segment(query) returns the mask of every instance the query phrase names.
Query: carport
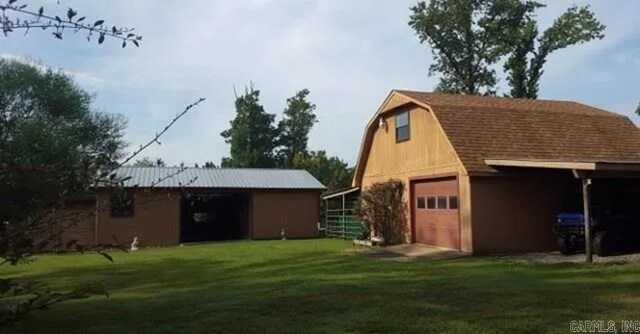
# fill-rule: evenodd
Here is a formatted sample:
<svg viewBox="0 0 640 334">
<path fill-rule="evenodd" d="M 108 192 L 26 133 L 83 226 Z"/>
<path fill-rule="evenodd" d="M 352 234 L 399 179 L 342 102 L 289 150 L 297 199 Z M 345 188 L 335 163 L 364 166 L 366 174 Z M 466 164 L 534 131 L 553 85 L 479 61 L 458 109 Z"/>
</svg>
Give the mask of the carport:
<svg viewBox="0 0 640 334">
<path fill-rule="evenodd" d="M 593 206 L 592 198 L 596 197 L 598 205 L 606 205 L 607 209 L 623 211 L 632 214 L 639 214 L 640 206 L 634 203 L 640 193 L 640 161 L 635 160 L 623 161 L 583 160 L 578 161 L 573 160 L 499 159 L 485 159 L 486 164 L 497 169 L 504 168 L 545 169 L 564 170 L 571 173 L 576 179 L 580 180 L 581 188 L 582 209 L 584 217 L 585 246 L 586 262 L 590 264 L 593 260 L 592 251 L 592 236 L 590 223 Z"/>
</svg>

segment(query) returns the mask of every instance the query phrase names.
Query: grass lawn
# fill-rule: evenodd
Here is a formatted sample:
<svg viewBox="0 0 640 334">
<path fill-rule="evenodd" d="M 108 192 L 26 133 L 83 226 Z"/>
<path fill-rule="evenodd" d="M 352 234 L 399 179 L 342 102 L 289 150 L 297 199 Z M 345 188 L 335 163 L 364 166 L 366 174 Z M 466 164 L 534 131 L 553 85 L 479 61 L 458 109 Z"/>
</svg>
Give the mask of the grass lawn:
<svg viewBox="0 0 640 334">
<path fill-rule="evenodd" d="M 347 242 L 335 240 L 232 242 L 138 251 L 130 254 L 115 252 L 113 265 L 95 254 L 42 256 L 32 263 L 15 267 L 0 266 L 0 276 L 17 275 L 36 279 L 47 276 L 54 279 L 56 289 L 88 282 L 103 282 L 111 294 L 110 298 L 98 297 L 57 305 L 51 310 L 34 312 L 28 319 L 10 330 L 20 333 L 262 333 L 266 332 L 311 333 L 568 333 L 570 320 L 600 319 L 605 320 L 640 320 L 640 264 L 527 264 L 476 258 L 441 261 L 396 261 L 363 257 Z"/>
</svg>

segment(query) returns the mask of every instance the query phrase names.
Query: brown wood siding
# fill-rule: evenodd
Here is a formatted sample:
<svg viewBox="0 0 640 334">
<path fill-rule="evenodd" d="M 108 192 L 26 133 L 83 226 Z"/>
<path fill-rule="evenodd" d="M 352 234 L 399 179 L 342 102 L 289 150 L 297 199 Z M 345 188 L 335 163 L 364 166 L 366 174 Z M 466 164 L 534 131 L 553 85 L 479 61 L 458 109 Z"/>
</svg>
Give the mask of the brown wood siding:
<svg viewBox="0 0 640 334">
<path fill-rule="evenodd" d="M 470 204 L 468 186 L 468 177 L 449 141 L 430 111 L 420 107 L 408 107 L 410 120 L 410 139 L 396 144 L 395 137 L 395 126 L 394 111 L 382 113 L 387 123 L 386 129 L 379 129 L 376 122 L 374 132 L 369 151 L 363 155 L 366 159 L 361 183 L 363 190 L 375 182 L 383 182 L 393 178 L 405 182 L 406 191 L 405 196 L 409 209 L 410 187 L 410 179 L 417 177 L 426 177 L 446 174 L 459 176 L 460 211 L 461 223 L 461 249 L 465 251 L 472 251 L 470 217 Z M 412 236 L 408 230 L 407 240 L 411 240 Z"/>
<path fill-rule="evenodd" d="M 67 207 L 56 214 L 56 219 L 59 223 L 62 230 L 59 240 L 61 245 L 65 245 L 69 242 L 74 241 L 79 245 L 86 246 L 93 246 L 95 243 L 95 235 L 94 231 L 95 219 L 95 201 L 89 201 L 81 203 L 68 205 Z M 64 249 L 64 248 L 60 250 L 68 250 L 72 251 L 76 248 Z"/>
<path fill-rule="evenodd" d="M 520 252 L 531 251 L 550 251 L 555 250 L 555 238 L 552 229 L 556 216 L 562 208 L 562 203 L 570 188 L 571 176 L 546 176 L 542 173 L 528 175 L 496 177 L 471 177 L 471 198 L 473 230 L 474 253 Z"/>
<path fill-rule="evenodd" d="M 98 239 L 100 243 L 112 243 L 115 237 L 120 242 L 130 243 L 136 235 L 139 240 L 140 246 L 165 246 L 176 245 L 180 243 L 180 194 L 176 191 L 169 191 L 158 189 L 152 190 L 140 190 L 134 194 L 134 217 L 110 217 L 110 197 L 108 193 L 98 195 L 98 203 L 100 207 L 98 230 Z"/>
<path fill-rule="evenodd" d="M 363 176 L 363 184 L 369 183 L 373 179 L 380 179 L 392 174 L 402 174 L 418 176 L 431 174 L 458 173 L 461 169 L 460 163 L 453 149 L 431 113 L 424 109 L 417 107 L 409 108 L 410 128 L 410 140 L 395 142 L 395 122 L 394 113 L 390 113 L 384 116 L 387 123 L 386 129 L 376 129 Z"/>
<path fill-rule="evenodd" d="M 438 199 L 443 197 L 447 200 L 452 197 L 456 198 L 459 208 L 459 188 L 457 180 L 454 176 L 453 178 L 442 178 L 413 182 L 412 187 L 413 198 L 412 203 L 414 216 L 412 230 L 415 234 L 413 239 L 415 242 L 428 244 L 447 248 L 460 249 L 460 215 L 458 209 L 442 208 L 437 207 Z M 433 203 L 436 207 L 429 208 L 429 199 L 433 199 Z M 419 200 L 422 200 L 422 209 L 418 204 Z"/>
<path fill-rule="evenodd" d="M 255 191 L 252 195 L 251 215 L 252 219 L 252 239 L 262 239 L 281 238 L 281 229 L 285 228 L 285 234 L 287 238 L 305 238 L 318 236 L 317 224 L 319 220 L 319 205 L 320 203 L 319 192 L 315 191 Z"/>
</svg>

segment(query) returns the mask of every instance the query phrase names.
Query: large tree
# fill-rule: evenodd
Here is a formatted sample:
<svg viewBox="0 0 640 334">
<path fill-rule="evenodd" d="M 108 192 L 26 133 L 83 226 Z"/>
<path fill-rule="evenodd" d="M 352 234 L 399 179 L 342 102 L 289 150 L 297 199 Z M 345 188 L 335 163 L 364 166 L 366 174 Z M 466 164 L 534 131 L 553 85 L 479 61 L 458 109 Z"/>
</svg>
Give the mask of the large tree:
<svg viewBox="0 0 640 334">
<path fill-rule="evenodd" d="M 30 66 L 0 59 L 0 124 L 0 266 L 8 263 L 14 265 L 29 259 L 31 255 L 53 245 L 62 231 L 80 219 L 83 214 L 65 214 L 65 206 L 84 196 L 90 196 L 96 184 L 104 184 L 119 189 L 123 181 L 113 174 L 115 169 L 128 163 L 151 145 L 160 143 L 159 139 L 181 118 L 205 99 L 200 98 L 179 113 L 148 141 L 122 160 L 122 130 L 126 122 L 120 117 L 97 112 L 91 108 L 91 96 L 79 88 L 64 73 L 43 69 L 42 65 Z M 101 45 L 106 38 L 120 40 L 124 48 L 129 42 L 139 47 L 142 37 L 129 28 L 106 25 L 103 19 L 91 21 L 73 9 L 57 3 L 65 11 L 55 16 L 43 7 L 31 9 L 32 4 L 22 0 L 0 0 L 0 30 L 5 38 L 18 31 L 26 35 L 32 30 L 49 31 L 53 37 L 61 40 L 66 32 L 85 32 L 87 40 L 96 40 Z M 44 309 L 69 299 L 82 299 L 94 294 L 105 294 L 101 284 L 82 284 L 67 292 L 54 291 L 46 284 L 50 277 L 45 277 L 37 281 L 5 276 L 0 279 L 0 327 L 25 316 L 33 309 Z M 109 260 L 114 261 L 104 250 L 120 245 L 97 245 L 86 247 L 72 242 L 60 246 L 82 250 L 95 250 Z M 178 173 L 174 172 L 158 180 L 156 184 Z M 103 209 L 96 207 L 96 213 Z"/>
<path fill-rule="evenodd" d="M 230 122 L 230 128 L 222 132 L 221 136 L 225 138 L 225 142 L 231 145 L 230 152 L 230 157 L 223 158 L 222 163 L 222 167 L 251 167 L 264 168 L 276 166 L 275 149 L 277 145 L 278 135 L 278 130 L 274 124 L 275 115 L 267 113 L 259 101 L 259 91 L 250 86 L 245 91 L 241 96 L 237 96 L 235 101 L 236 115 L 234 119 Z"/>
<path fill-rule="evenodd" d="M 497 80 L 495 71 L 490 67 L 497 62 L 502 51 L 497 44 L 497 37 L 488 13 L 489 9 L 487 1 L 477 0 L 433 0 L 428 3 L 421 1 L 415 6 L 411 8 L 412 13 L 410 17 L 409 25 L 416 31 L 421 43 L 430 43 L 434 61 L 429 68 L 429 75 L 440 74 L 440 82 L 435 90 L 450 92 L 470 94 L 482 94 L 493 93 Z"/>
<path fill-rule="evenodd" d="M 35 237 L 22 223 L 33 220 L 36 214 L 63 200 L 71 194 L 81 194 L 88 191 L 99 171 L 111 168 L 122 155 L 125 144 L 122 139 L 125 122 L 122 117 L 97 111 L 92 107 L 92 96 L 77 86 L 70 76 L 62 72 L 49 69 L 44 70 L 31 64 L 0 59 L 0 197 L 2 201 L 0 208 L 0 221 L 12 223 L 4 226 L 14 231 L 25 230 L 17 235 L 0 233 L 0 257 L 14 262 L 12 255 L 4 252 L 14 251 L 9 246 L 18 242 L 24 242 L 26 246 Z M 5 240 L 10 237 L 14 240 Z"/>
<path fill-rule="evenodd" d="M 299 169 L 305 169 L 327 187 L 328 191 L 344 188 L 351 185 L 353 174 L 353 168 L 349 168 L 347 163 L 336 157 L 331 157 L 327 156 L 326 152 L 321 150 L 322 151 L 311 151 L 307 153 L 298 155 L 294 158 L 293 167 Z"/>
<path fill-rule="evenodd" d="M 550 27 L 540 35 L 538 27 L 533 15 L 535 9 L 545 6 L 531 0 L 528 5 L 523 5 L 519 1 L 511 0 L 503 2 L 515 4 L 514 24 L 504 29 L 502 42 L 508 53 L 507 59 L 504 65 L 512 97 L 537 99 L 539 90 L 539 82 L 544 72 L 543 69 L 549 55 L 555 51 L 577 44 L 585 43 L 594 39 L 602 39 L 605 26 L 601 24 L 587 7 L 571 7 L 557 18 Z"/>
<path fill-rule="evenodd" d="M 183 110 L 149 141 L 123 158 L 124 143 L 122 139 L 125 122 L 122 117 L 96 111 L 92 106 L 92 96 L 77 86 L 65 72 L 46 69 L 41 66 L 0 59 L 0 265 L 9 264 L 15 265 L 29 259 L 33 254 L 52 247 L 63 249 L 95 250 L 106 258 L 112 260 L 106 249 L 121 246 L 116 243 L 108 245 L 81 245 L 72 241 L 59 246 L 61 232 L 93 213 L 64 210 L 75 202 L 95 195 L 95 184 L 104 184 L 118 192 L 123 181 L 113 173 L 116 168 L 128 163 L 151 145 L 155 144 L 180 118 L 205 99 L 200 99 Z M 0 326 L 25 316 L 33 309 L 44 309 L 66 300 L 86 298 L 90 295 L 106 293 L 100 284 L 82 284 L 69 291 L 63 292 L 53 290 L 46 285 L 49 276 L 36 281 L 12 277 L 2 277 L 0 281 Z M 159 179 L 155 185 L 173 176 L 176 172 Z M 96 214 L 105 208 L 96 207 Z"/>
<path fill-rule="evenodd" d="M 314 113 L 316 107 L 306 99 L 310 92 L 306 89 L 298 91 L 293 97 L 287 99 L 287 104 L 283 113 L 283 117 L 278 126 L 280 133 L 280 138 L 279 143 L 281 146 L 280 153 L 282 157 L 282 166 L 285 168 L 292 168 L 294 157 L 306 153 L 309 134 L 313 126 L 317 122 L 317 118 Z"/>
<path fill-rule="evenodd" d="M 494 65 L 505 56 L 507 57 L 504 67 L 511 90 L 511 96 L 516 97 L 536 98 L 540 80 L 548 55 L 557 50 L 602 37 L 604 26 L 599 23 L 588 7 L 571 7 L 554 21 L 553 25 L 540 35 L 535 17 L 536 10 L 545 6 L 537 1 L 525 0 L 431 0 L 428 5 L 424 0 L 411 8 L 410 25 L 416 32 L 421 42 L 429 42 L 434 58 L 434 63 L 430 65 L 429 71 L 431 75 L 438 73 L 442 77 L 436 90 L 468 94 L 494 94 L 497 78 Z"/>
</svg>

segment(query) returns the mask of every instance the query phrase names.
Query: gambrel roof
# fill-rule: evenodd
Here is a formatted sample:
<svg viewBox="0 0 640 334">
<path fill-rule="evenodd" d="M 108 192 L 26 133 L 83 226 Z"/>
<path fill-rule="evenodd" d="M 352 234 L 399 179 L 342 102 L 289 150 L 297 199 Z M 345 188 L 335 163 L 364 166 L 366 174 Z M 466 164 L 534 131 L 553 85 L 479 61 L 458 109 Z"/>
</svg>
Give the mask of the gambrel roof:
<svg viewBox="0 0 640 334">
<path fill-rule="evenodd" d="M 409 104 L 418 105 L 433 114 L 468 173 L 496 173 L 495 169 L 486 163 L 487 159 L 580 161 L 591 162 L 605 161 L 628 162 L 640 162 L 640 131 L 628 117 L 575 102 L 467 95 L 393 90 L 366 128 L 356 172 L 356 179 L 361 178 L 373 135 L 376 120 L 380 115 Z"/>
</svg>

